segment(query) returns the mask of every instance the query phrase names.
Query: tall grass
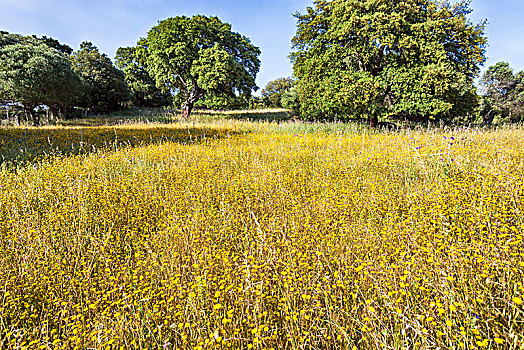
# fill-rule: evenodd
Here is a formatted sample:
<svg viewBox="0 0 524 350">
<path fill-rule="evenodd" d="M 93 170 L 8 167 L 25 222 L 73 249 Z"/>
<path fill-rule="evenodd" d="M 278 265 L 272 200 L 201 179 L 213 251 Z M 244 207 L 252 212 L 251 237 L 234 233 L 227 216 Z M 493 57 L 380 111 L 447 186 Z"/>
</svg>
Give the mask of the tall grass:
<svg viewBox="0 0 524 350">
<path fill-rule="evenodd" d="M 521 349 L 524 345 L 523 307 L 524 281 L 523 244 L 524 157 L 522 129 L 405 131 L 397 133 L 372 133 L 344 125 L 272 124 L 229 124 L 228 128 L 218 123 L 208 125 L 205 133 L 222 136 L 189 143 L 170 141 L 105 149 L 95 136 L 90 143 L 99 152 L 67 157 L 51 157 L 13 171 L 5 166 L 0 171 L 0 329 L 3 348 L 95 348 L 376 349 L 461 349 L 480 348 Z M 143 126 L 145 135 L 154 132 Z M 104 134 L 104 128 L 90 130 Z"/>
</svg>

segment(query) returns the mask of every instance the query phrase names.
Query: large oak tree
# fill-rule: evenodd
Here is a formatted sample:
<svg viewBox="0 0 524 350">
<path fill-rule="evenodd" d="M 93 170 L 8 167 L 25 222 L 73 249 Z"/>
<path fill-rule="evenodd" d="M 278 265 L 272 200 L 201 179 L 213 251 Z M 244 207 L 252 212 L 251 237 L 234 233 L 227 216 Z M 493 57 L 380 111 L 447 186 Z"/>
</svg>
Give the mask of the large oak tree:
<svg viewBox="0 0 524 350">
<path fill-rule="evenodd" d="M 314 8 L 308 8 L 306 14 L 296 14 L 298 21 L 297 33 L 292 41 L 295 51 L 291 54 L 294 65 L 294 74 L 298 79 L 298 93 L 300 98 L 302 116 L 311 119 L 322 118 L 367 117 L 373 126 L 379 118 L 397 118 L 417 120 L 452 118 L 473 112 L 477 99 L 473 79 L 479 72 L 479 67 L 485 60 L 486 39 L 484 35 L 484 23 L 472 24 L 467 17 L 471 10 L 467 1 L 461 1 L 452 6 L 448 1 L 423 0 L 316 0 Z"/>
<path fill-rule="evenodd" d="M 157 88 L 154 78 L 150 75 L 145 64 L 144 59 L 141 59 L 144 48 L 140 44 L 135 47 L 122 47 L 117 50 L 115 61 L 116 66 L 124 73 L 126 82 L 130 90 L 133 97 L 133 103 L 139 107 L 150 106 L 164 106 L 168 104 L 170 96 Z"/>
<path fill-rule="evenodd" d="M 148 69 L 156 81 L 158 87 L 173 94 L 181 94 L 184 100 L 182 107 L 185 116 L 189 116 L 196 102 L 207 96 L 220 96 L 233 98 L 238 95 L 250 95 L 252 90 L 256 89 L 255 79 L 260 67 L 260 50 L 250 42 L 248 38 L 233 31 L 230 24 L 222 22 L 219 18 L 198 15 L 193 17 L 180 16 L 166 19 L 162 21 L 148 32 L 146 42 L 142 41 L 142 46 L 147 47 L 147 65 Z"/>
</svg>

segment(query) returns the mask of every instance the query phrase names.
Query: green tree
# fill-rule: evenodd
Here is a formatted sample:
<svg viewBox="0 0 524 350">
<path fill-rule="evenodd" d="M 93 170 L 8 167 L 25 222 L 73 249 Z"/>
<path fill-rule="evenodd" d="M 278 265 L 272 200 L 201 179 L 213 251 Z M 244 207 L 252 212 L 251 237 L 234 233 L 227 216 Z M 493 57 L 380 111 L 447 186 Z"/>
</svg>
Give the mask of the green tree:
<svg viewBox="0 0 524 350">
<path fill-rule="evenodd" d="M 290 77 L 286 77 L 284 78 L 279 78 L 272 81 L 268 82 L 265 88 L 261 91 L 261 95 L 263 99 L 267 100 L 269 105 L 273 107 L 279 108 L 283 108 L 282 99 L 285 92 L 290 89 L 294 86 L 294 80 Z"/>
<path fill-rule="evenodd" d="M 513 102 L 510 107 L 510 115 L 513 120 L 520 122 L 524 121 L 524 71 L 519 71 L 516 75 L 516 80 L 515 88 L 512 93 L 513 97 Z"/>
<path fill-rule="evenodd" d="M 11 34 L 5 31 L 0 31 L 0 46 L 25 43 L 33 44 L 42 43 L 66 55 L 70 55 L 74 50 L 69 46 L 61 43 L 56 39 L 45 36 L 39 38 L 35 35 L 29 36 L 24 36 L 17 34 Z"/>
<path fill-rule="evenodd" d="M 198 15 L 191 18 L 183 16 L 170 18 L 162 21 L 148 32 L 147 39 L 147 67 L 155 79 L 158 87 L 175 94 L 181 94 L 184 99 L 182 106 L 185 117 L 189 116 L 196 102 L 207 96 L 224 97 L 234 98 L 238 95 L 250 95 L 252 90 L 256 89 L 255 79 L 260 67 L 260 50 L 252 44 L 248 38 L 237 33 L 231 31 L 231 24 L 221 22 L 217 17 L 207 17 Z"/>
<path fill-rule="evenodd" d="M 71 57 L 73 69 L 85 79 L 89 86 L 88 93 L 85 100 L 82 103 L 83 107 L 93 108 L 95 111 L 102 112 L 112 111 L 120 109 L 122 103 L 130 100 L 130 92 L 125 80 L 123 72 L 116 68 L 106 54 L 101 54 L 98 49 L 90 42 L 83 42 L 80 47 L 80 50 L 73 53 Z"/>
<path fill-rule="evenodd" d="M 169 100 L 169 94 L 164 93 L 156 87 L 155 81 L 148 72 L 145 63 L 144 56 L 142 55 L 144 48 L 139 41 L 139 45 L 135 47 L 118 48 L 116 55 L 115 63 L 118 68 L 124 72 L 125 80 L 130 89 L 133 99 L 134 104 L 140 107 L 144 106 L 153 107 L 167 105 Z"/>
<path fill-rule="evenodd" d="M 11 34 L 8 32 L 4 31 L 0 31 L 0 47 L 5 47 L 5 46 L 29 42 L 30 43 L 36 44 L 36 39 L 32 38 L 24 37 L 18 34 Z"/>
<path fill-rule="evenodd" d="M 224 110 L 241 109 L 248 108 L 249 104 L 249 101 L 252 96 L 244 95 L 235 96 L 213 95 L 210 94 L 205 96 L 200 100 L 195 103 L 195 107 L 201 107 L 209 109 L 218 110 Z"/>
<path fill-rule="evenodd" d="M 48 46 L 55 49 L 60 52 L 66 55 L 70 55 L 73 53 L 73 49 L 69 46 L 65 44 L 60 43 L 59 41 L 53 38 L 45 36 L 40 37 L 42 38 L 38 38 L 36 39 L 41 41 Z M 36 38 L 36 35 L 32 37 Z"/>
<path fill-rule="evenodd" d="M 40 125 L 39 115 L 35 111 L 36 106 L 45 105 L 54 109 L 72 106 L 79 96 L 83 93 L 85 86 L 81 78 L 72 69 L 70 62 L 58 51 L 40 43 L 23 40 L 18 43 L 0 45 L 0 101 L 15 103 L 20 103 L 32 119 L 34 125 Z"/>
<path fill-rule="evenodd" d="M 360 117 L 367 116 L 370 123 L 375 126 L 379 118 L 399 118 L 421 120 L 446 118 L 451 119 L 461 115 L 472 113 L 477 103 L 476 91 L 473 85 L 473 80 L 485 58 L 486 39 L 484 35 L 485 21 L 475 25 L 466 18 L 471 11 L 468 1 L 461 1 L 451 6 L 448 1 L 424 0 L 316 0 L 314 8 L 308 8 L 305 14 L 295 14 L 298 21 L 297 33 L 292 40 L 294 51 L 291 55 L 294 66 L 294 74 L 298 80 L 298 90 L 302 116 L 306 118 Z"/>
<path fill-rule="evenodd" d="M 482 105 L 481 113 L 486 124 L 490 124 L 496 116 L 501 121 L 518 122 L 523 120 L 524 114 L 524 71 L 514 74 L 513 70 L 508 62 L 500 62 L 488 68 L 482 77 L 481 84 L 484 89 L 486 100 Z"/>
<path fill-rule="evenodd" d="M 298 87 L 294 86 L 284 92 L 281 99 L 282 105 L 285 108 L 290 110 L 293 115 L 298 116 L 300 112 L 300 103 L 297 88 Z"/>
</svg>

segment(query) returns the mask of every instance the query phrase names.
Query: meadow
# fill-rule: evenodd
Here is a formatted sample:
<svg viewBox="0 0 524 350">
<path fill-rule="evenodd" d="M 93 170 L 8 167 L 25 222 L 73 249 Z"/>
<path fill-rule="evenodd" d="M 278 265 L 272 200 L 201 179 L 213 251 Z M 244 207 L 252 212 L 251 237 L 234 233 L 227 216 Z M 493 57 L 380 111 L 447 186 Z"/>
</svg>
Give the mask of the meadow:
<svg viewBox="0 0 524 350">
<path fill-rule="evenodd" d="M 2 349 L 432 349 L 524 349 L 524 240 L 524 130 L 521 126 L 492 129 L 421 129 L 392 132 L 374 131 L 355 125 L 253 122 L 214 118 L 205 122 L 145 123 L 108 126 L 59 126 L 39 128 L 0 127 L 0 329 Z"/>
</svg>

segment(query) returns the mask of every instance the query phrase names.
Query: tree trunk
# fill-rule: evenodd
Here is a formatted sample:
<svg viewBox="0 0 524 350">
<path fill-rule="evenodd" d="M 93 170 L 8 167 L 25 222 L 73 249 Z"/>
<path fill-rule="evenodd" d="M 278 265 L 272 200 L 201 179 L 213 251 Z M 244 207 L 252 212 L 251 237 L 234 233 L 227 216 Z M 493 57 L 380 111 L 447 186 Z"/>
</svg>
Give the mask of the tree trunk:
<svg viewBox="0 0 524 350">
<path fill-rule="evenodd" d="M 487 126 L 491 126 L 493 122 L 495 116 L 492 109 L 487 113 L 487 114 L 483 121 L 483 124 Z"/>
<path fill-rule="evenodd" d="M 31 118 L 33 126 L 40 126 L 40 118 L 38 113 L 36 112 L 35 112 L 33 108 L 27 108 L 26 110 L 29 115 Z"/>
<path fill-rule="evenodd" d="M 371 115 L 369 116 L 368 117 L 368 122 L 370 127 L 372 128 L 376 128 L 378 125 L 378 117 L 375 115 Z"/>
<path fill-rule="evenodd" d="M 199 87 L 195 85 L 190 91 L 189 95 L 185 102 L 184 102 L 182 106 L 183 116 L 185 118 L 189 118 L 190 116 L 195 103 L 199 100 L 204 97 L 204 91 L 199 88 Z"/>
<path fill-rule="evenodd" d="M 191 113 L 194 106 L 194 104 L 190 102 L 186 101 L 182 106 L 183 118 L 184 118 L 188 119 Z"/>
</svg>

